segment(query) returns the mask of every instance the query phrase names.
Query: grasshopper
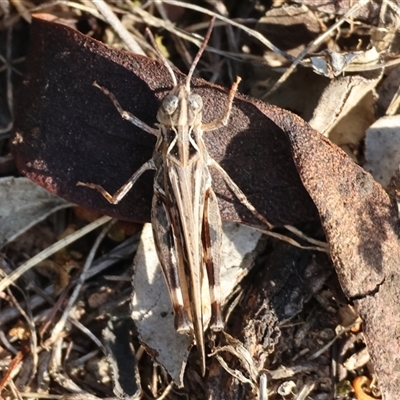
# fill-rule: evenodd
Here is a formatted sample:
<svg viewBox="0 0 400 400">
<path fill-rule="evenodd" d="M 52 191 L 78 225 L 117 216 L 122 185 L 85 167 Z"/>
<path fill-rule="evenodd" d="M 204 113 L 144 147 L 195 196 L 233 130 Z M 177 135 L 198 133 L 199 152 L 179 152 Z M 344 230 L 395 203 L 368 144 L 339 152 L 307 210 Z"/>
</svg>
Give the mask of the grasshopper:
<svg viewBox="0 0 400 400">
<path fill-rule="evenodd" d="M 92 84 L 109 97 L 122 117 L 156 138 L 156 145 L 151 159 L 142 165 L 113 196 L 98 184 L 78 182 L 78 186 L 83 186 L 99 191 L 111 205 L 120 202 L 142 174 L 149 169 L 155 171 L 151 218 L 157 254 L 164 273 L 175 315 L 174 319 L 176 331 L 194 335 L 200 357 L 202 375 L 206 374 L 205 356 L 202 285 L 206 272 L 208 278 L 210 297 L 211 318 L 209 326 L 212 331 L 221 331 L 224 326 L 221 310 L 220 285 L 220 269 L 221 261 L 220 250 L 222 238 L 221 217 L 219 211 L 217 198 L 212 188 L 212 180 L 209 169 L 211 167 L 221 174 L 226 184 L 239 200 L 270 229 L 273 227 L 249 202 L 244 194 L 217 162 L 210 157 L 203 140 L 203 132 L 211 131 L 227 125 L 240 78 L 238 78 L 229 91 L 225 115 L 219 119 L 207 124 L 202 124 L 202 115 L 203 101 L 200 95 L 191 92 L 190 83 L 193 73 L 210 37 L 213 24 L 212 20 L 202 44 L 183 83 L 178 83 L 175 74 L 165 59 L 155 47 L 171 76 L 173 88 L 164 98 L 157 113 L 157 121 L 156 128 L 150 127 L 128 111 L 123 110 L 115 96 L 96 82 Z"/>
</svg>

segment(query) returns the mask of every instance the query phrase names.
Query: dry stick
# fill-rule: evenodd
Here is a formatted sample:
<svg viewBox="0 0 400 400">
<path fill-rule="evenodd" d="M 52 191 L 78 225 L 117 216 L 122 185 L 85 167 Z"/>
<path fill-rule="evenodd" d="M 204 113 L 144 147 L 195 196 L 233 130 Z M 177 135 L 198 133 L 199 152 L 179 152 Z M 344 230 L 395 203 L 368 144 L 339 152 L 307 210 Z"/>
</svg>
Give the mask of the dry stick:
<svg viewBox="0 0 400 400">
<path fill-rule="evenodd" d="M 174 26 L 174 25 L 169 18 L 167 13 L 162 3 L 156 3 L 155 6 L 161 18 L 164 22 L 164 26 Z M 176 39 L 179 39 L 173 34 L 172 39 L 175 43 L 178 53 L 186 64 L 190 66 L 191 63 L 189 54 L 187 51 L 182 55 L 180 51 L 179 52 L 180 48 L 185 47 Z M 152 46 L 152 50 L 155 50 L 160 60 L 163 60 L 163 55 L 160 55 L 160 50 L 158 46 L 155 42 L 153 35 L 147 26 L 146 31 L 147 35 L 150 39 Z M 168 70 L 171 68 L 169 64 L 172 64 L 171 60 L 167 60 L 166 66 Z M 171 75 L 175 80 L 174 74 L 169 71 Z"/>
<path fill-rule="evenodd" d="M 56 341 L 59 335 L 64 329 L 66 323 L 68 319 L 69 314 L 79 295 L 81 291 L 83 285 L 86 279 L 88 270 L 92 264 L 95 255 L 100 244 L 104 238 L 111 227 L 117 221 L 114 220 L 105 227 L 98 236 L 88 256 L 79 278 L 76 286 L 70 297 L 68 302 L 65 308 L 62 316 L 54 328 L 51 337 L 45 342 L 45 346 L 49 346 Z"/>
<path fill-rule="evenodd" d="M 8 286 L 14 282 L 21 276 L 31 268 L 38 264 L 43 260 L 46 259 L 58 251 L 94 230 L 112 220 L 112 217 L 104 216 L 86 226 L 80 230 L 64 238 L 50 246 L 20 266 L 14 271 L 5 278 L 0 281 L 0 292 L 4 291 Z"/>
<path fill-rule="evenodd" d="M 91 0 L 94 5 L 104 17 L 105 19 L 111 26 L 117 34 L 126 45 L 131 52 L 142 55 L 146 55 L 136 41 L 126 28 L 122 24 L 120 20 L 119 20 L 111 9 L 105 2 L 104 0 Z"/>
<path fill-rule="evenodd" d="M 292 74 L 297 66 L 308 53 L 312 51 L 320 44 L 325 40 L 328 35 L 345 22 L 349 16 L 350 16 L 360 8 L 369 2 L 371 0 L 361 0 L 353 6 L 349 10 L 338 22 L 333 25 L 325 32 L 316 39 L 301 52 L 292 63 L 292 64 L 286 71 L 278 80 L 265 96 L 268 96 L 277 90 L 280 85 Z"/>
</svg>

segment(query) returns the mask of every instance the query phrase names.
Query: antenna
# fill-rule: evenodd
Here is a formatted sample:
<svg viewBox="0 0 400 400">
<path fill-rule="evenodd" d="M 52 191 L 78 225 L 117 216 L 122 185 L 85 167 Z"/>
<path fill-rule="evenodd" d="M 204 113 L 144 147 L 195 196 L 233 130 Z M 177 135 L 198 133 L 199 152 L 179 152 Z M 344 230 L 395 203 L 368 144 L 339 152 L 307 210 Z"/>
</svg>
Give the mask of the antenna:
<svg viewBox="0 0 400 400">
<path fill-rule="evenodd" d="M 205 49 L 210 38 L 214 23 L 216 18 L 213 16 L 208 27 L 208 29 L 205 36 L 202 44 L 194 60 L 193 61 L 187 76 L 186 81 L 186 87 L 189 92 L 190 90 L 190 82 L 196 66 Z"/>
<path fill-rule="evenodd" d="M 193 61 L 188 73 L 186 80 L 186 87 L 189 92 L 190 90 L 190 82 L 195 69 L 207 45 L 210 38 L 213 27 L 216 18 L 217 17 L 213 16 L 208 27 L 207 31 L 202 44 L 199 49 Z M 173 82 L 173 86 L 176 87 L 177 85 L 177 79 L 175 74 L 168 61 L 165 57 L 161 52 L 155 41 L 154 37 L 150 29 L 146 27 L 146 32 L 149 37 L 151 43 L 159 58 L 163 63 L 163 64 L 167 69 L 171 77 Z"/>
<path fill-rule="evenodd" d="M 172 69 L 170 65 L 165 57 L 161 52 L 155 41 L 154 37 L 150 29 L 146 27 L 146 32 L 150 39 L 151 43 L 159 58 L 167 69 L 171 77 L 173 82 L 173 86 L 176 87 L 177 85 L 177 80 L 175 74 Z"/>
</svg>

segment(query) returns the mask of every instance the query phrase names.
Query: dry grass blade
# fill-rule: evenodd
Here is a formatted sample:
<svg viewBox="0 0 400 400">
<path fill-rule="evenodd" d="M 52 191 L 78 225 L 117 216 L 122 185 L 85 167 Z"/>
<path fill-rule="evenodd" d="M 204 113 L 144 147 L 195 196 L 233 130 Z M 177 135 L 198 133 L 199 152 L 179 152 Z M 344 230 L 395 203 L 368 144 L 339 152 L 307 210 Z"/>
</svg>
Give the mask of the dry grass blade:
<svg viewBox="0 0 400 400">
<path fill-rule="evenodd" d="M 60 240 L 38 254 L 23 264 L 5 278 L 0 281 L 0 292 L 3 291 L 20 277 L 31 268 L 52 255 L 85 235 L 90 232 L 107 223 L 113 219 L 110 217 L 104 216 L 67 237 Z"/>
<path fill-rule="evenodd" d="M 75 303 L 79 295 L 83 285 L 87 277 L 87 273 L 92 264 L 95 254 L 102 241 L 109 230 L 116 221 L 111 221 L 102 231 L 98 236 L 87 258 L 84 266 L 82 270 L 75 288 L 69 299 L 62 316 L 58 322 L 53 329 L 51 337 L 47 340 L 44 345 L 48 347 L 56 341 L 61 333 L 63 331 L 71 309 Z"/>
<path fill-rule="evenodd" d="M 172 0 L 160 0 L 155 2 L 159 2 L 193 10 L 201 13 L 207 15 L 214 17 L 218 20 L 225 22 L 225 23 L 236 27 L 241 29 L 249 35 L 255 38 L 265 45 L 265 46 L 289 60 L 293 60 L 293 57 L 275 46 L 265 37 L 255 30 L 249 28 L 242 24 L 240 24 L 231 19 L 218 14 L 205 8 L 188 3 Z"/>
<path fill-rule="evenodd" d="M 7 289 L 8 295 L 14 305 L 25 320 L 28 326 L 30 334 L 29 336 L 30 348 L 30 352 L 32 356 L 32 370 L 29 379 L 29 384 L 35 377 L 37 372 L 38 364 L 38 348 L 37 333 L 36 326 L 34 322 L 32 313 L 32 309 L 28 306 L 26 311 L 22 308 L 18 301 L 9 288 Z M 25 298 L 25 300 L 29 306 L 29 304 L 26 299 L 24 291 L 19 290 Z"/>
<path fill-rule="evenodd" d="M 137 248 L 138 242 L 138 237 L 133 237 L 128 239 L 109 253 L 101 257 L 97 260 L 89 271 L 87 278 L 92 278 L 99 274 L 104 270 L 119 261 L 131 256 Z M 33 310 L 48 301 L 55 295 L 55 289 L 53 284 L 39 291 L 41 293 L 31 297 L 29 303 L 30 308 Z M 14 307 L 10 307 L 0 312 L 0 326 L 8 323 L 19 316 L 20 313 L 18 308 Z M 23 309 L 28 306 L 25 301 L 20 305 Z M 35 286 L 31 289 L 35 290 Z M 75 282 L 71 283 L 75 285 Z"/>
<path fill-rule="evenodd" d="M 142 49 L 133 37 L 122 24 L 120 20 L 116 16 L 112 10 L 104 0 L 96 0 L 91 3 L 96 7 L 106 20 L 120 37 L 126 45 L 128 49 L 134 53 L 145 55 Z"/>
<path fill-rule="evenodd" d="M 288 243 L 296 247 L 306 250 L 314 250 L 327 253 L 329 254 L 328 243 L 314 239 L 306 235 L 302 232 L 294 227 L 289 225 L 285 225 L 285 228 L 289 231 L 293 233 L 300 238 L 314 245 L 315 246 L 306 246 L 301 244 L 292 238 L 282 234 L 272 231 L 258 227 L 248 225 L 249 227 L 266 235 L 283 241 Z"/>
</svg>

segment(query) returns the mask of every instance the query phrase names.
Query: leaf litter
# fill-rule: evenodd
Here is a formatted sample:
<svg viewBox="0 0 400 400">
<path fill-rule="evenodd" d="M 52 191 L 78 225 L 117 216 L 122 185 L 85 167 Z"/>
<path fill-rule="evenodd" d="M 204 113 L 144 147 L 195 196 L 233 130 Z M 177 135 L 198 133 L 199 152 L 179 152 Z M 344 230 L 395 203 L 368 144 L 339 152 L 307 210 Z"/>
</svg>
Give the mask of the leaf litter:
<svg viewBox="0 0 400 400">
<path fill-rule="evenodd" d="M 293 115 L 268 110 L 268 116 L 287 136 L 301 181 L 317 208 L 330 250 L 330 259 L 325 255 L 295 248 L 271 238 L 254 269 L 233 294 L 227 305 L 227 334 L 214 343 L 208 377 L 203 382 L 196 370 L 195 354 L 189 356 L 183 390 L 171 389 L 173 383 L 161 366 L 155 366 L 138 341 L 135 327 L 124 327 L 134 335 L 129 345 L 137 355 L 142 391 L 146 397 L 175 398 L 184 393 L 196 398 L 233 398 L 234 392 L 241 398 L 332 398 L 345 399 L 396 398 L 400 392 L 398 369 L 399 342 L 393 339 L 399 313 L 397 264 L 399 257 L 396 198 L 398 165 L 395 140 L 398 85 L 388 83 L 399 78 L 397 65 L 399 10 L 394 2 L 371 1 L 341 2 L 339 8 L 328 2 L 278 2 L 271 8 L 260 2 L 256 8 L 242 6 L 236 9 L 227 3 L 217 2 L 213 11 L 228 17 L 220 23 L 226 30 L 226 47 L 221 43 L 212 43 L 218 58 L 205 69 L 208 81 L 220 76 L 218 82 L 225 86 L 237 75 L 241 75 L 248 93 L 296 113 L 346 152 L 347 156 Z M 125 320 L 129 314 L 130 264 L 123 260 L 109 278 L 91 273 L 81 283 L 73 269 L 71 279 L 63 289 L 57 288 L 55 278 L 41 275 L 29 266 L 14 289 L 2 292 L 3 306 L 0 314 L 3 369 L 2 394 L 4 398 L 20 398 L 26 393 L 67 398 L 102 398 L 112 396 L 112 375 L 104 360 L 111 353 L 98 342 L 102 329 L 107 343 L 107 319 Z M 171 35 L 170 56 L 182 70 L 191 50 L 183 39 L 199 40 L 189 34 L 205 26 L 200 13 L 183 9 L 200 8 L 194 4 L 166 1 L 145 8 L 125 2 L 119 9 L 122 27 L 113 19 L 113 30 L 98 23 L 99 11 L 107 22 L 113 18 L 86 2 L 72 5 L 21 2 L 3 10 L 6 22 L 1 30 L 14 26 L 10 50 L 17 47 L 23 19 L 30 20 L 30 14 L 42 9 L 74 26 L 84 24 L 87 32 L 121 48 L 125 30 L 146 51 L 150 51 L 137 25 L 164 27 Z M 12 249 L 14 244 L 36 236 L 41 231 L 29 231 L 3 248 L 2 271 L 13 275 L 14 262 L 21 263 L 21 253 Z M 105 286 L 114 294 L 93 310 L 88 307 L 88 296 L 102 291 Z M 11 56 L 3 63 L 8 91 L 14 90 L 11 72 L 16 73 Z M 239 17 L 247 26 L 252 39 L 227 25 L 230 19 Z M 305 228 L 310 236 L 321 238 L 320 225 L 308 223 Z M 62 335 L 49 342 L 50 332 L 64 318 Z M 32 224 L 16 214 L 17 233 Z M 56 229 L 56 225 L 48 218 L 41 229 Z M 66 309 L 74 287 L 79 297 Z M 9 100 L 3 107 L 13 109 L 11 96 L 3 96 Z M 86 254 L 90 246 L 81 243 L 78 249 Z M 40 249 L 31 249 L 24 257 L 33 256 Z M 113 252 L 105 242 L 102 253 Z M 40 221 L 49 215 L 42 207 Z M 118 396 L 126 396 L 126 389 L 118 389 Z M 15 234 L 7 229 L 5 237 L 14 238 Z M 171 22 L 187 28 L 178 31 Z M 374 179 L 361 168 L 365 164 Z M 382 189 L 388 185 L 392 198 Z"/>
</svg>

